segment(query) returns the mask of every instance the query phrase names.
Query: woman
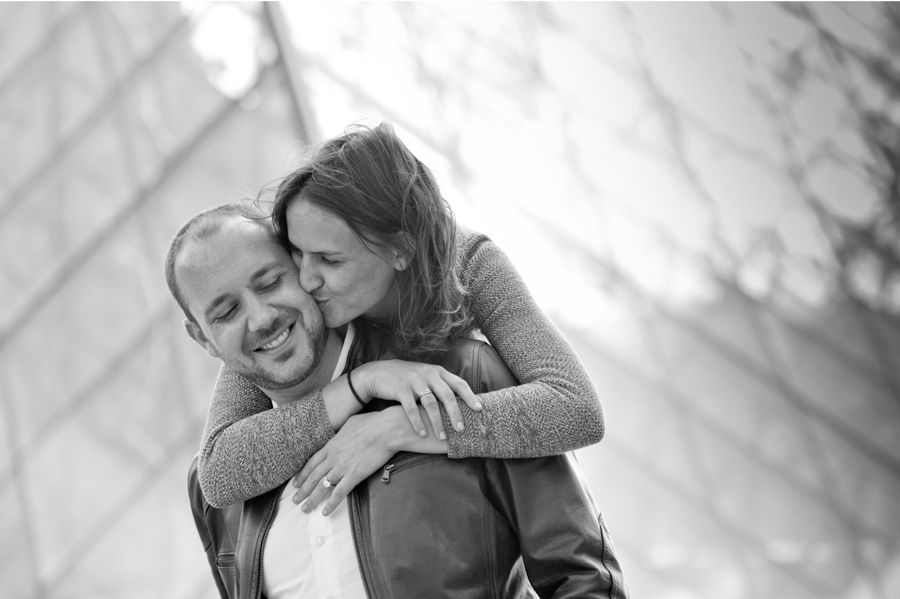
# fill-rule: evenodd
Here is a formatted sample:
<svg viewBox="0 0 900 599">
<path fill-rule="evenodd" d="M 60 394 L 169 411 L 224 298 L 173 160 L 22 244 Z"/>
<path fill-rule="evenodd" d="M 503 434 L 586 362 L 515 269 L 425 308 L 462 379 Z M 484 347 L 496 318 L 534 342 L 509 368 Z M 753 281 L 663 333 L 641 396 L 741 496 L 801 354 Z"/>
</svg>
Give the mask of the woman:
<svg viewBox="0 0 900 599">
<path fill-rule="evenodd" d="M 357 318 L 362 330 L 371 330 L 368 357 L 397 359 L 363 365 L 284 409 L 271 410 L 268 398 L 242 377 L 224 368 L 217 382 L 202 442 L 199 463 L 200 482 L 210 504 L 219 506 L 250 498 L 277 486 L 306 464 L 298 483 L 309 478 L 300 495 L 301 500 L 322 477 L 341 480 L 352 457 L 316 454 L 350 415 L 373 396 L 401 402 L 419 435 L 426 433 L 415 401 L 420 398 L 435 433 L 445 439 L 450 458 L 473 456 L 507 458 L 555 455 L 600 441 L 604 431 L 601 405 L 590 378 L 568 344 L 538 307 L 507 257 L 486 236 L 458 227 L 430 171 L 400 142 L 388 124 L 374 128 L 356 127 L 320 146 L 308 164 L 288 176 L 277 188 L 273 216 L 276 229 L 300 269 L 301 286 L 317 300 L 328 327 L 341 328 Z M 470 334 L 476 327 L 487 337 L 519 380 L 520 386 L 475 396 L 456 377 L 431 364 L 440 360 L 451 339 Z M 458 406 L 454 392 L 466 402 Z"/>
</svg>

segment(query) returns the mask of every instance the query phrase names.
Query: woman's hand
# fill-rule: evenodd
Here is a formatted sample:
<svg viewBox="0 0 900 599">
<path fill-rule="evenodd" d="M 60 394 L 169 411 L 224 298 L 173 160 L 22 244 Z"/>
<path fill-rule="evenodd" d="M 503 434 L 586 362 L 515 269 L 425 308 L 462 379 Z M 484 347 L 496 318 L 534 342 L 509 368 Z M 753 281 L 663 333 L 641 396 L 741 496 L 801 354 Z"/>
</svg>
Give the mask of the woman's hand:
<svg viewBox="0 0 900 599">
<path fill-rule="evenodd" d="M 441 440 L 446 439 L 438 401 L 442 404 L 457 431 L 461 431 L 465 428 L 456 398 L 456 394 L 473 410 L 478 411 L 482 409 L 482 405 L 465 381 L 440 366 L 395 360 L 383 360 L 366 364 L 353 371 L 353 381 L 356 386 L 358 380 L 368 396 L 400 402 L 413 428 L 423 437 L 428 434 L 419 413 L 417 401 L 424 407 L 432 428 Z"/>
<path fill-rule="evenodd" d="M 447 444 L 432 437 L 428 440 L 415 436 L 408 426 L 406 414 L 398 405 L 379 412 L 353 415 L 327 444 L 310 458 L 302 470 L 294 477 L 293 486 L 299 488 L 292 498 L 297 505 L 307 499 L 301 510 L 309 514 L 325 497 L 330 495 L 322 514 L 328 516 L 357 485 L 379 469 L 399 450 L 414 451 L 422 453 L 447 453 Z M 322 485 L 326 479 L 334 484 Z"/>
</svg>

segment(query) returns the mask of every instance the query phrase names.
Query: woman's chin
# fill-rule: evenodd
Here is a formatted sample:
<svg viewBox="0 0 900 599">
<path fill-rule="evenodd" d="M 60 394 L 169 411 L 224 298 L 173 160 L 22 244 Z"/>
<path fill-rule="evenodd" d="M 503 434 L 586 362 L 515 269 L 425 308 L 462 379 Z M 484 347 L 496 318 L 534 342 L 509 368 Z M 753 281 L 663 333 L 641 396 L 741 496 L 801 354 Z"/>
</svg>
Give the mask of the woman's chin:
<svg viewBox="0 0 900 599">
<path fill-rule="evenodd" d="M 353 318 L 343 318 L 344 315 L 331 310 L 326 305 L 322 311 L 322 313 L 324 318 L 325 326 L 330 329 L 338 328 L 348 323 Z"/>
</svg>

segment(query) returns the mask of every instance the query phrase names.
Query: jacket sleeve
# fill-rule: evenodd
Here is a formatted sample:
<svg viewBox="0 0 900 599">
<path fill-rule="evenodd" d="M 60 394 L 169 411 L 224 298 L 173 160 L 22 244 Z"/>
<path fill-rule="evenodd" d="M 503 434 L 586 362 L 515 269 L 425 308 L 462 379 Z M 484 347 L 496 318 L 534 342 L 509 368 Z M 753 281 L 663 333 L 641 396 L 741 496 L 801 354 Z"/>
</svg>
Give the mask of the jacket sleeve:
<svg viewBox="0 0 900 599">
<path fill-rule="evenodd" d="M 456 458 L 475 456 L 505 458 L 556 455 L 601 441 L 604 433 L 604 419 L 599 396 L 587 372 L 569 344 L 539 307 L 508 257 L 488 237 L 461 228 L 459 242 L 459 275 L 468 292 L 468 306 L 480 330 L 497 350 L 521 385 L 480 395 L 484 410 L 475 413 L 460 402 L 465 424 L 464 432 L 456 432 L 445 414 L 444 423 L 448 435 L 449 457 Z"/>
<path fill-rule="evenodd" d="M 215 507 L 221 507 L 259 495 L 276 487 L 297 473 L 314 453 L 323 447 L 334 434 L 322 399 L 321 388 L 299 400 L 274 409 L 269 398 L 246 378 L 223 366 L 215 386 L 201 443 L 198 468 L 200 485 L 209 504 Z"/>
<path fill-rule="evenodd" d="M 491 503 L 512 527 L 518 538 L 528 579 L 540 597 L 557 599 L 586 597 L 591 598 L 626 599 L 627 593 L 621 569 L 609 532 L 580 469 L 572 455 L 566 454 L 532 459 L 484 459 L 487 476 L 486 492 Z M 456 342 L 451 349 L 451 361 L 447 368 L 464 377 L 473 389 L 490 392 L 514 388 L 517 381 L 496 350 L 490 346 L 474 341 Z"/>
<path fill-rule="evenodd" d="M 489 480 L 497 482 L 487 488 L 492 503 L 517 532 L 528 580 L 540 597 L 557 599 L 580 598 L 624 599 L 628 596 L 621 568 L 608 530 L 573 457 L 568 454 L 527 460 L 485 460 Z"/>
<path fill-rule="evenodd" d="M 195 457 L 190 466 L 188 480 L 188 489 L 194 522 L 202 544 L 219 594 L 222 599 L 230 599 L 216 563 L 215 549 L 212 545 L 211 535 L 208 529 L 204 515 L 204 499 L 199 484 L 197 473 L 197 458 Z"/>
</svg>

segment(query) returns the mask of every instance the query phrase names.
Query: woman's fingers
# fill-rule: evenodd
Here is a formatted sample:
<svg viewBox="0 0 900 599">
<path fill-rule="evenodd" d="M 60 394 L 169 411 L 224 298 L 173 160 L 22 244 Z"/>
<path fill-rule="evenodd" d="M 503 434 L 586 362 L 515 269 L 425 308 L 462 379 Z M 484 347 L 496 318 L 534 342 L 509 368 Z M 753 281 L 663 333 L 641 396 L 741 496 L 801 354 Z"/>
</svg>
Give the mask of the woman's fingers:
<svg viewBox="0 0 900 599">
<path fill-rule="evenodd" d="M 427 436 L 427 430 L 421 419 L 416 401 L 414 397 L 407 397 L 405 401 L 401 399 L 401 404 L 409 420 L 413 427 L 421 437 Z"/>
<path fill-rule="evenodd" d="M 451 423 L 455 430 L 460 431 L 464 430 L 463 419 L 454 392 L 441 380 L 437 383 L 433 384 L 432 388 L 436 400 L 443 404 L 444 408 Z M 436 405 L 434 410 L 438 411 L 437 417 L 440 421 L 440 415 L 439 410 Z"/>
<path fill-rule="evenodd" d="M 438 438 L 442 440 L 446 439 L 446 434 L 444 430 L 439 404 L 435 392 L 429 389 L 424 395 L 420 395 L 419 401 L 425 410 L 434 431 Z"/>
<path fill-rule="evenodd" d="M 313 472 L 326 458 L 328 454 L 324 451 L 321 450 L 312 455 L 298 474 L 293 478 L 293 487 L 301 487 L 304 482 L 309 478 L 311 472 Z"/>
<path fill-rule="evenodd" d="M 450 389 L 464 401 L 469 408 L 475 411 L 479 411 L 483 408 L 480 401 L 468 385 L 463 379 L 444 370 L 442 377 L 443 381 L 448 385 Z"/>
<path fill-rule="evenodd" d="M 321 485 L 324 478 L 331 470 L 331 465 L 323 462 L 316 468 L 309 475 L 302 483 L 293 497 L 294 504 L 298 504 L 302 502 L 314 492 Z"/>
<path fill-rule="evenodd" d="M 445 438 L 439 403 L 443 405 L 454 428 L 458 431 L 464 430 L 463 418 L 455 396 L 459 396 L 471 410 L 478 411 L 482 410 L 482 405 L 467 383 L 462 378 L 450 373 L 440 366 L 407 362 L 395 360 L 375 362 L 359 367 L 360 379 L 366 386 L 367 395 L 396 401 L 402 404 L 410 422 L 420 436 L 427 436 L 427 432 L 422 423 L 416 403 L 421 403 L 436 434 L 441 439 Z M 433 393 L 422 393 L 427 390 Z"/>
<path fill-rule="evenodd" d="M 357 479 L 352 475 L 348 475 L 341 480 L 332 490 L 331 488 L 332 493 L 330 497 L 323 508 L 322 515 L 328 516 L 339 506 L 341 501 L 349 494 L 362 479 Z"/>
<path fill-rule="evenodd" d="M 305 513 L 310 513 L 320 502 L 331 494 L 335 490 L 336 484 L 334 478 L 335 474 L 330 474 L 326 477 L 323 477 L 303 504 L 301 509 Z M 327 480 L 334 484 L 322 484 Z"/>
</svg>

